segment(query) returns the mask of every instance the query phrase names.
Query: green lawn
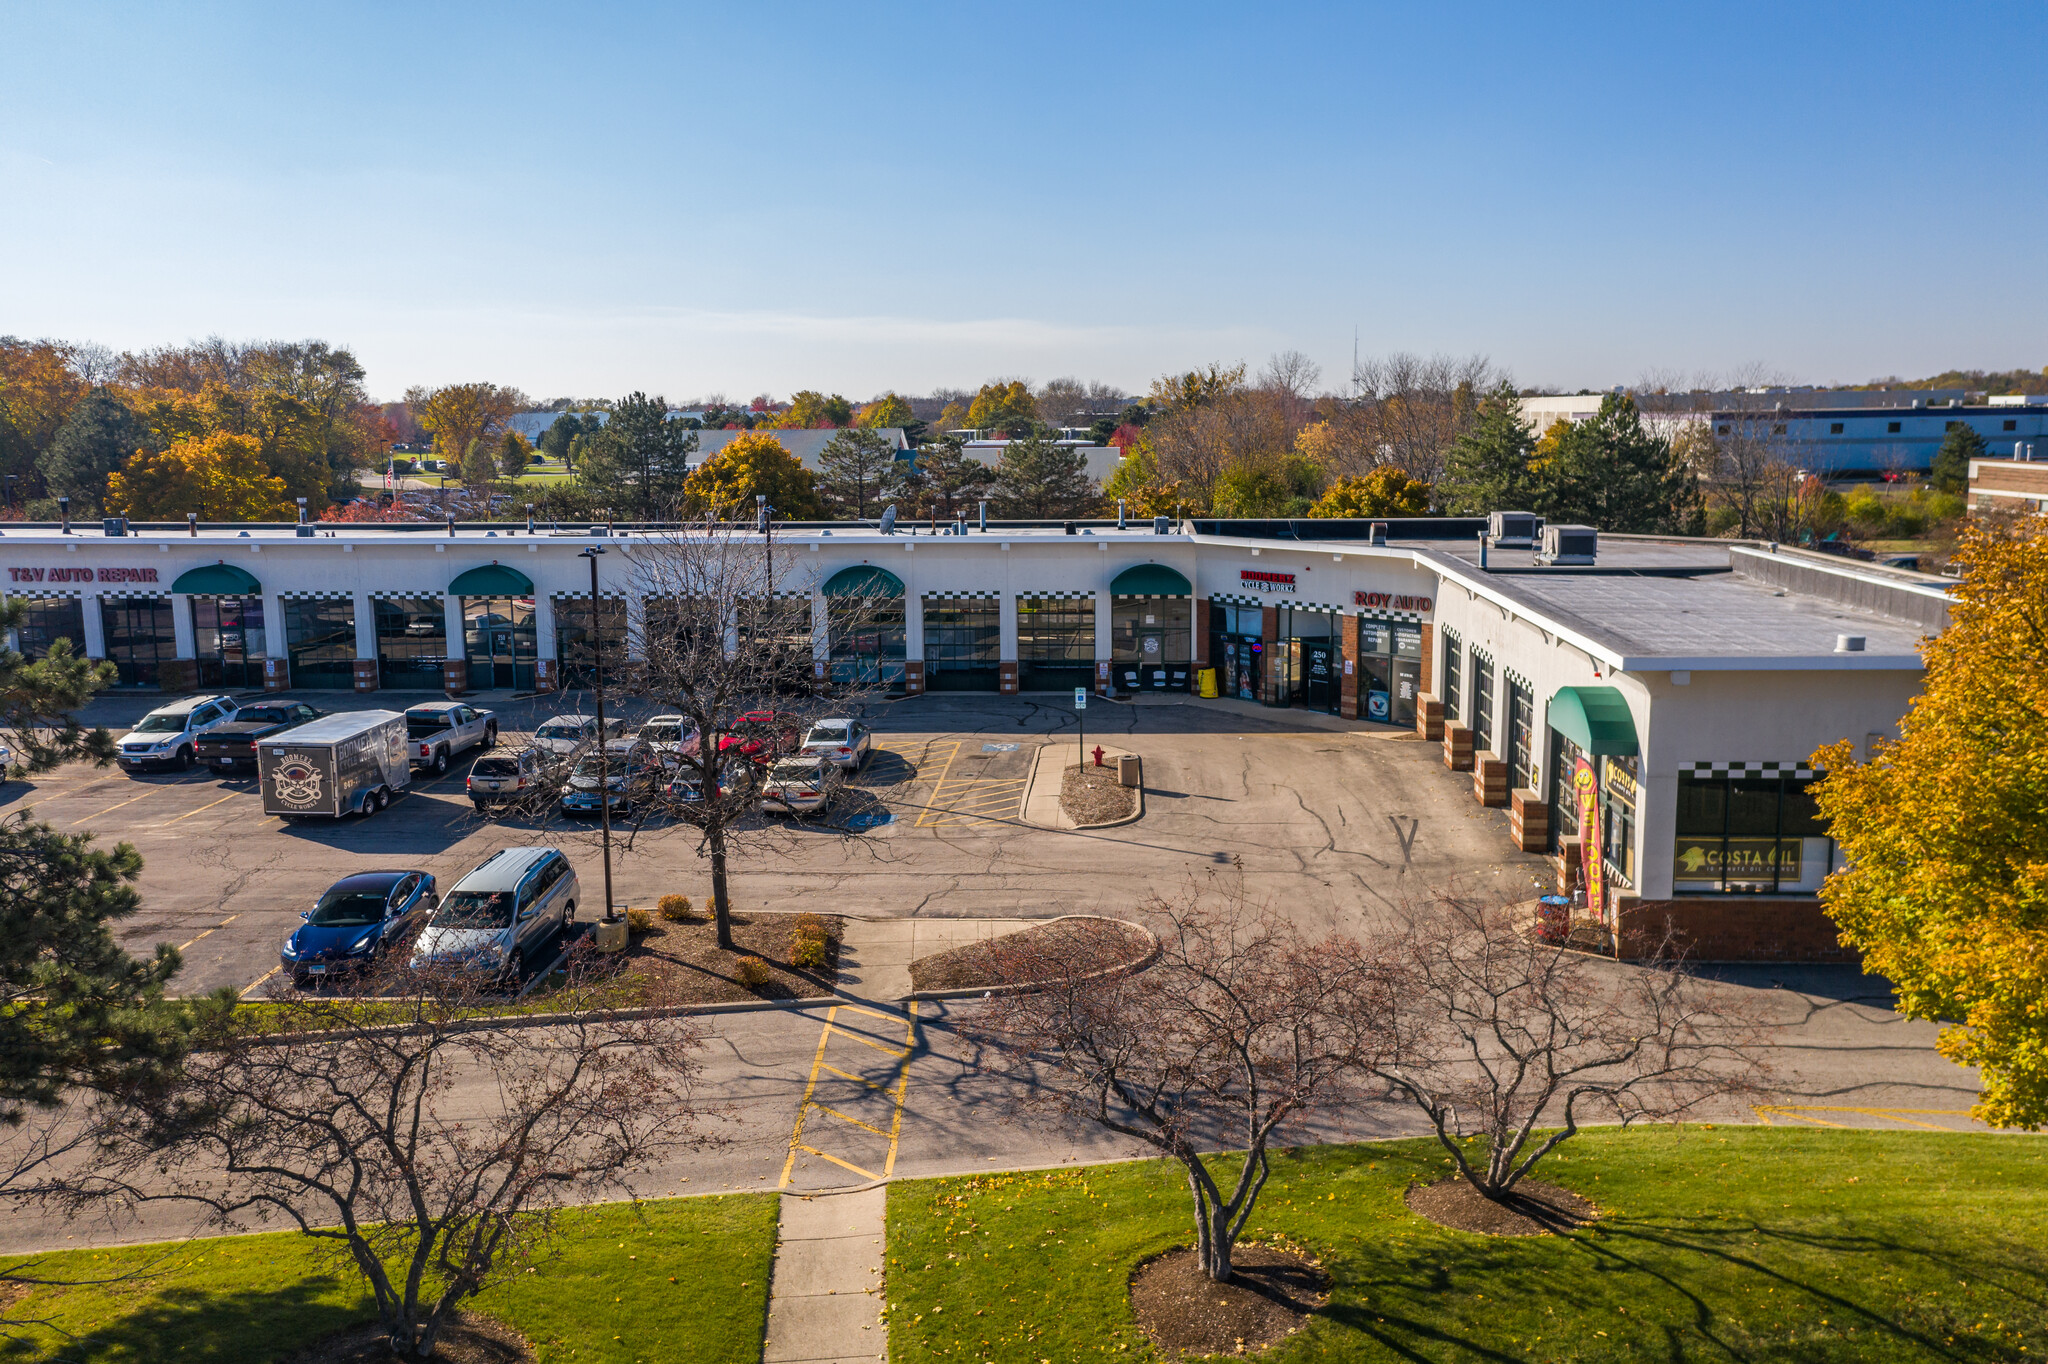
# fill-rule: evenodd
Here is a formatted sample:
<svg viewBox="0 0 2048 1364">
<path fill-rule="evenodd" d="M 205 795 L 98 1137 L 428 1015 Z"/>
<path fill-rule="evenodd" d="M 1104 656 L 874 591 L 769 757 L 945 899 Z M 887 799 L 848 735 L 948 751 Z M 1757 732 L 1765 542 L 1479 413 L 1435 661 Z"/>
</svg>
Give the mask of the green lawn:
<svg viewBox="0 0 2048 1364">
<path fill-rule="evenodd" d="M 2038 1360 L 2048 1354 L 2048 1144 L 2034 1137 L 1773 1128 L 1700 1128 L 1586 1132 L 1543 1167 L 1544 1176 L 1594 1199 L 1604 1217 L 1570 1237 L 1492 1238 L 1450 1231 L 1408 1213 L 1401 1196 L 1411 1178 L 1435 1179 L 1448 1165 L 1429 1141 L 1311 1149 L 1279 1158 L 1253 1223 L 1260 1237 L 1284 1237 L 1319 1254 L 1335 1280 L 1330 1304 L 1306 1331 L 1266 1357 L 1278 1360 L 1528 1360 L 1801 1361 Z M 1154 1357 L 1128 1313 L 1125 1280 L 1140 1258 L 1190 1241 L 1187 1188 L 1176 1167 L 1160 1162 L 903 1183 L 890 1187 L 888 1288 L 892 1360 L 1031 1361 Z"/>
<path fill-rule="evenodd" d="M 744 1194 L 606 1206 L 564 1214 L 558 1255 L 471 1304 L 509 1323 L 534 1343 L 540 1360 L 592 1364 L 759 1359 L 778 1212 L 775 1195 Z M 99 1364 L 170 1360 L 250 1364 L 279 1359 L 323 1335 L 375 1314 L 354 1270 L 297 1233 L 271 1233 L 50 1256 L 36 1270 L 47 1277 L 97 1278 L 149 1266 L 147 1276 L 117 1284 L 38 1290 L 9 1310 L 14 1319 L 46 1317 L 81 1339 L 67 1344 L 55 1330 L 25 1333 L 56 1357 Z M 0 1359 L 45 1357 L 27 1343 L 0 1344 Z"/>
</svg>

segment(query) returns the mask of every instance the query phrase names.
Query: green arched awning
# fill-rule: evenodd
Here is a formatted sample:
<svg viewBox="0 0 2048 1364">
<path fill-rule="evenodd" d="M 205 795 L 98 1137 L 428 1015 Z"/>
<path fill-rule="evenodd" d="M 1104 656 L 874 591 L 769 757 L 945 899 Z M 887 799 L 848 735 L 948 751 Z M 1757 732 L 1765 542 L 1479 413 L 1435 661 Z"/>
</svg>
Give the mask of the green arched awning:
<svg viewBox="0 0 2048 1364">
<path fill-rule="evenodd" d="M 494 597 L 505 596 L 524 597 L 534 595 L 534 584 L 530 578 L 515 569 L 496 564 L 470 569 L 457 576 L 449 586 L 448 595 L 457 596 Z"/>
<path fill-rule="evenodd" d="M 1125 569 L 1111 582 L 1112 595 L 1137 596 L 1188 596 L 1193 592 L 1189 580 L 1177 571 L 1160 564 L 1148 563 Z"/>
<path fill-rule="evenodd" d="M 888 598 L 905 596 L 905 586 L 899 577 L 883 569 L 865 565 L 843 569 L 833 575 L 824 585 L 823 592 L 828 597 Z"/>
<path fill-rule="evenodd" d="M 259 595 L 261 591 L 260 581 L 244 569 L 222 563 L 189 569 L 177 578 L 171 588 L 172 593 L 217 596 L 238 596 Z"/>
<path fill-rule="evenodd" d="M 1629 756 L 1638 754 L 1639 743 L 1632 715 L 1624 697 L 1616 688 L 1604 686 L 1562 687 L 1550 700 L 1548 718 L 1549 726 L 1571 740 L 1590 756 Z"/>
</svg>

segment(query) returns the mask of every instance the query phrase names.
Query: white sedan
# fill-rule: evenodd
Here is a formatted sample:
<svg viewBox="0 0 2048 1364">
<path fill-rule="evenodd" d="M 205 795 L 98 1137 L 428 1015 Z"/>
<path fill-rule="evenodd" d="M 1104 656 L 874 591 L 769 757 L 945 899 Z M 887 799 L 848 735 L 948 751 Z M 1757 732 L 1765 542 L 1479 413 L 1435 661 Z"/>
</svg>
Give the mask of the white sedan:
<svg viewBox="0 0 2048 1364">
<path fill-rule="evenodd" d="M 802 754 L 778 760 L 770 768 L 762 787 L 761 806 L 763 813 L 777 812 L 798 815 L 820 812 L 827 808 L 844 780 L 838 768 L 818 755 Z"/>
<path fill-rule="evenodd" d="M 826 718 L 813 723 L 800 749 L 803 754 L 817 756 L 841 770 L 850 771 L 859 769 L 873 752 L 873 733 L 865 726 L 851 718 Z"/>
</svg>

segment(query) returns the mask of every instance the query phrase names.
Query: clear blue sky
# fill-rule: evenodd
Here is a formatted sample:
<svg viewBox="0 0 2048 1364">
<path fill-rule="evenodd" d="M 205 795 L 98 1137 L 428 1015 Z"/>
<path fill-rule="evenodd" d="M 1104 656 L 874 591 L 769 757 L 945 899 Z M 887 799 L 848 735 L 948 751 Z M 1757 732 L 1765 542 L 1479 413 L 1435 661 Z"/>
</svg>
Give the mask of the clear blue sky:
<svg viewBox="0 0 2048 1364">
<path fill-rule="evenodd" d="M 1139 387 L 1164 370 L 1303 349 L 1336 381 L 1348 374 L 1355 326 L 1363 351 L 1484 352 L 1525 383 L 1603 387 L 1653 370 L 1720 371 L 1754 360 L 1809 381 L 2048 363 L 2048 97 L 2040 78 L 2048 5 L 1765 5 L 847 4 L 116 4 L 0 2 L 0 332 L 97 340 L 121 349 L 200 336 L 325 338 L 356 347 L 375 393 L 478 377 L 550 394 L 872 392 L 1071 374 Z"/>
</svg>

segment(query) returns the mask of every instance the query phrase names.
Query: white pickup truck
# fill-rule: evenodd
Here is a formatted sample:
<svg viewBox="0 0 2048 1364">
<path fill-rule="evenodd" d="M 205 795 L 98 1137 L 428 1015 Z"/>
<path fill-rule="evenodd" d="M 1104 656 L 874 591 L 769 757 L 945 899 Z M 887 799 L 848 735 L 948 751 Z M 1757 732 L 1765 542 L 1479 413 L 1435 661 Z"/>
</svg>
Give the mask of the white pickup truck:
<svg viewBox="0 0 2048 1364">
<path fill-rule="evenodd" d="M 498 722 L 494 712 L 458 702 L 432 702 L 410 707 L 405 713 L 409 759 L 412 765 L 429 769 L 437 776 L 447 772 L 453 756 L 473 747 L 489 750 L 497 744 Z"/>
</svg>

